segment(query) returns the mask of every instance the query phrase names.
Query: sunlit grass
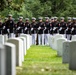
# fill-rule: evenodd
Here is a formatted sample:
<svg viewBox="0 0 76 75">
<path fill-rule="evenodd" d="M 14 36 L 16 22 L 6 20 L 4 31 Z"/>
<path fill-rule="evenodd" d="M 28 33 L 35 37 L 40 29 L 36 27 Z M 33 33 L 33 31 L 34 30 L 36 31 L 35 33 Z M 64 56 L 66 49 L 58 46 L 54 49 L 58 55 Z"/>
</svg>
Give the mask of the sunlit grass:
<svg viewBox="0 0 76 75">
<path fill-rule="evenodd" d="M 27 55 L 25 57 L 25 61 L 23 62 L 23 66 L 21 67 L 17 67 L 17 75 L 76 75 L 76 71 L 73 71 L 69 70 L 69 68 L 68 64 L 62 64 L 62 58 L 61 57 L 57 57 L 57 51 L 53 50 L 48 46 L 33 46 L 28 50 L 27 51 Z"/>
</svg>

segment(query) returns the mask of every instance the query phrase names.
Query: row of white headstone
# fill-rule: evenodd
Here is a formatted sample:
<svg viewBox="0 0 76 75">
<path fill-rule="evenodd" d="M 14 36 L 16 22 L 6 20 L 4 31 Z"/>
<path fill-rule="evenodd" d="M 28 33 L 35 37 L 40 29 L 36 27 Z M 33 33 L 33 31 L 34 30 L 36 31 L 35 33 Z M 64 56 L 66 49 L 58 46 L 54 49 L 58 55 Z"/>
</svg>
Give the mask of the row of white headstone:
<svg viewBox="0 0 76 75">
<path fill-rule="evenodd" d="M 69 69 L 72 70 L 76 70 L 76 35 L 72 36 L 72 40 L 67 40 L 66 37 L 65 39 L 63 35 L 57 34 L 53 36 L 49 36 L 49 44 L 52 49 L 57 50 L 57 56 L 61 56 L 62 58 L 62 63 L 68 63 L 69 65 Z"/>
<path fill-rule="evenodd" d="M 24 56 L 25 56 L 27 51 L 30 47 L 32 44 L 32 39 L 31 35 L 21 34 L 20 37 L 14 38 L 10 38 L 8 39 L 7 35 L 0 35 L 0 75 L 16 75 L 16 66 L 22 66 L 22 62 L 24 61 Z"/>
</svg>

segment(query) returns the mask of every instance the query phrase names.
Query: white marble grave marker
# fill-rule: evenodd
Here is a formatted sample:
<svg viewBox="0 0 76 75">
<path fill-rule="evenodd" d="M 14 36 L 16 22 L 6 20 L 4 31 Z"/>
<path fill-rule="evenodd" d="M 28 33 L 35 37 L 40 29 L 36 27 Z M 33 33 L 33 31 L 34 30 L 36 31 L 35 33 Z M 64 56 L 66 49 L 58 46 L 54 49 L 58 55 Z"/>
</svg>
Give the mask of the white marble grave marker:
<svg viewBox="0 0 76 75">
<path fill-rule="evenodd" d="M 0 43 L 3 44 L 4 44 L 4 36 L 2 35 L 0 35 Z"/>
<path fill-rule="evenodd" d="M 5 50 L 3 45 L 1 43 L 0 46 L 0 75 L 5 75 L 6 73 L 5 72 L 5 67 L 6 69 L 5 65 L 6 67 L 5 62 Z"/>
<path fill-rule="evenodd" d="M 26 54 L 26 38 L 24 37 L 18 37 L 23 40 L 23 48 L 24 52 L 23 52 L 25 56 Z"/>
<path fill-rule="evenodd" d="M 76 35 L 73 35 L 72 37 L 72 41 L 76 41 Z"/>
<path fill-rule="evenodd" d="M 22 46 L 23 48 L 23 41 L 22 40 L 18 38 L 13 38 L 15 39 L 10 39 L 6 42 L 13 43 L 16 47 L 16 66 L 22 66 L 22 61 L 24 61 L 24 56 Z"/>
<path fill-rule="evenodd" d="M 16 75 L 16 49 L 14 44 L 9 43 L 5 43 L 4 45 L 5 49 L 5 54 L 6 62 L 5 60 L 6 68 L 5 67 L 6 73 L 5 71 L 6 74 L 4 75 Z"/>
<path fill-rule="evenodd" d="M 56 50 L 57 50 L 57 39 L 65 38 L 64 37 L 64 36 L 60 34 L 56 34 L 55 36 L 54 34 L 54 38 L 53 49 Z"/>
<path fill-rule="evenodd" d="M 4 42 L 7 42 L 8 38 L 8 36 L 6 35 L 4 35 Z"/>
<path fill-rule="evenodd" d="M 70 52 L 69 45 L 70 41 L 67 41 L 63 42 L 63 48 L 62 61 L 64 63 L 69 63 L 69 50 Z"/>
<path fill-rule="evenodd" d="M 21 34 L 20 37 L 25 37 L 26 38 L 26 42 L 27 44 L 26 43 L 27 49 L 27 51 L 30 47 L 30 43 L 29 36 L 28 34 Z"/>
<path fill-rule="evenodd" d="M 62 56 L 63 48 L 63 42 L 67 41 L 67 39 L 63 38 L 59 39 L 57 39 L 57 54 L 58 56 Z"/>
<path fill-rule="evenodd" d="M 70 56 L 69 59 L 70 57 L 69 62 L 69 69 L 72 70 L 76 70 L 76 41 L 72 41 L 72 43 L 71 41 L 69 45 L 70 49 Z"/>
</svg>

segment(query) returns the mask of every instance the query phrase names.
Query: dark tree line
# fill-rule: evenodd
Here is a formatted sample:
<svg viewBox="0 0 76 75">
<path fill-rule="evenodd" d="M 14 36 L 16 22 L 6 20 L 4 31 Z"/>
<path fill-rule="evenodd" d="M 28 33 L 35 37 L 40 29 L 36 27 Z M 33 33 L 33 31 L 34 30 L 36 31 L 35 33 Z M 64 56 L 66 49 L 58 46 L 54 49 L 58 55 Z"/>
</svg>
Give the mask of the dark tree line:
<svg viewBox="0 0 76 75">
<path fill-rule="evenodd" d="M 64 16 L 65 17 L 70 16 L 74 17 L 72 16 L 76 16 L 76 0 L 0 0 L 0 17 L 4 17 L 8 15 L 9 13 L 13 14 L 14 17 L 18 17 L 21 16 L 26 17 L 30 17 L 30 19 L 33 15 L 34 17 L 45 16 L 43 17 L 47 16 L 51 17 L 52 16 Z"/>
</svg>

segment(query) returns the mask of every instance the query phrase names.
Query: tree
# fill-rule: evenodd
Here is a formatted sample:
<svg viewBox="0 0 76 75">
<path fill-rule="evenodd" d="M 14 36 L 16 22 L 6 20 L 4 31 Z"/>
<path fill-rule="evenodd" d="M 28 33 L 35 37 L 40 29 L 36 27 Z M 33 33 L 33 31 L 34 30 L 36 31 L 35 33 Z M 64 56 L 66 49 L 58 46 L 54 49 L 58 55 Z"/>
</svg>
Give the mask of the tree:
<svg viewBox="0 0 76 75">
<path fill-rule="evenodd" d="M 30 17 L 31 18 L 33 16 L 37 18 L 40 16 L 44 16 L 43 17 L 47 16 L 51 17 L 52 16 L 65 16 L 63 17 L 70 16 L 76 16 L 76 0 L 0 0 L 0 16 L 3 17 L 7 16 L 9 13 L 14 14 L 12 15 L 16 18 L 20 16 L 23 16 L 25 18 L 26 17 Z"/>
</svg>

